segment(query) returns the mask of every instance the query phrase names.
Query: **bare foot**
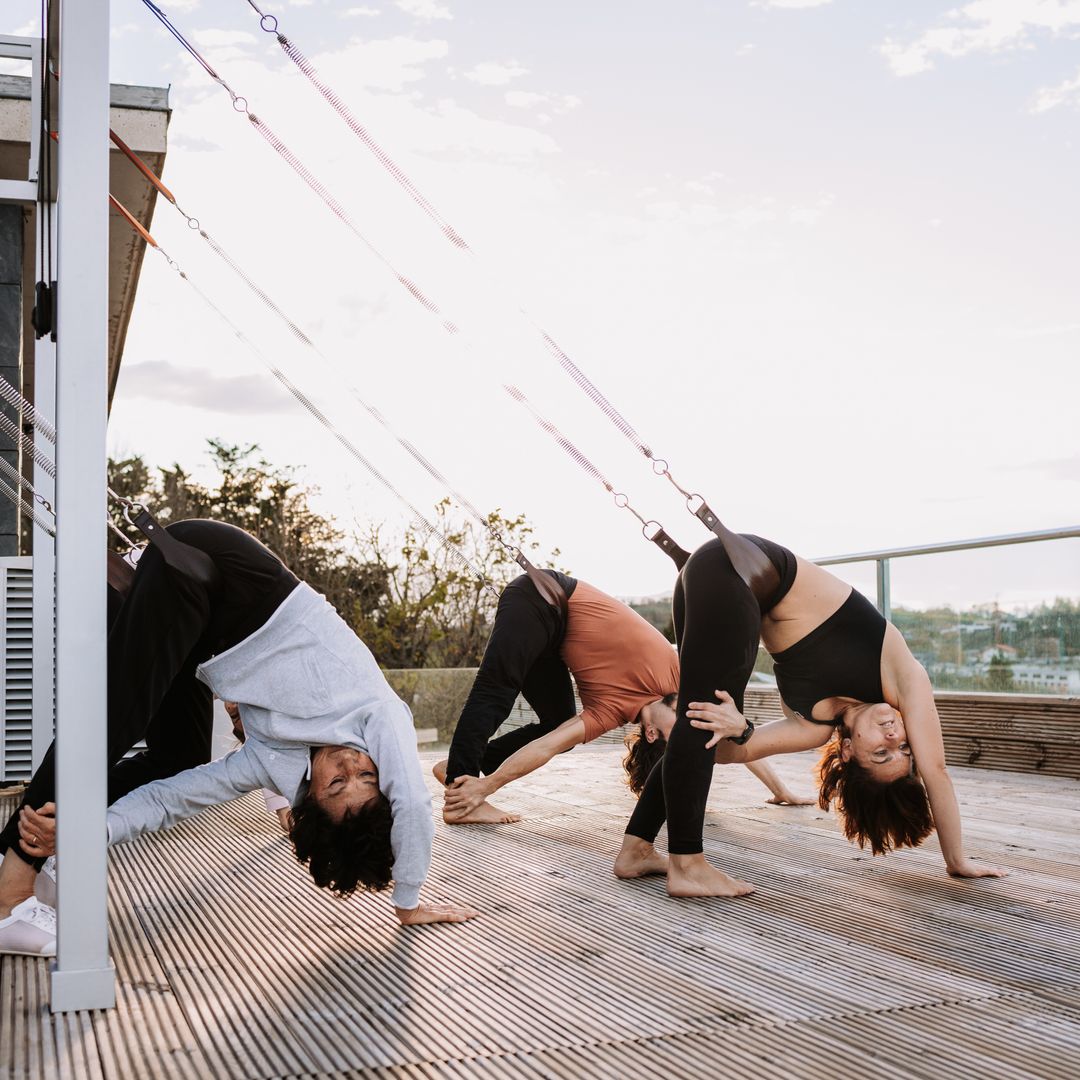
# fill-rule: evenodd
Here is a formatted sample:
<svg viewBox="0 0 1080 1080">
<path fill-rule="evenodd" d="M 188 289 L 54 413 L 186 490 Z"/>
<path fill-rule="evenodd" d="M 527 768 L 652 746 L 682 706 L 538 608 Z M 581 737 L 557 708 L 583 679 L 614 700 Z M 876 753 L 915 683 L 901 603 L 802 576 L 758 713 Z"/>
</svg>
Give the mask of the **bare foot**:
<svg viewBox="0 0 1080 1080">
<path fill-rule="evenodd" d="M 736 897 L 755 893 L 755 886 L 747 882 L 731 877 L 711 865 L 703 855 L 671 856 L 668 876 L 668 895 L 674 897 Z"/>
<path fill-rule="evenodd" d="M 447 772 L 448 760 L 445 759 L 436 763 L 432 768 L 432 772 L 435 777 L 441 784 L 445 784 Z"/>
<path fill-rule="evenodd" d="M 476 808 L 461 814 L 453 814 L 444 808 L 443 814 L 444 822 L 452 825 L 475 824 L 508 824 L 518 822 L 522 819 L 520 815 L 501 810 L 485 801 Z"/>
<path fill-rule="evenodd" d="M 639 838 L 626 835 L 623 840 L 622 846 L 614 864 L 614 875 L 621 879 L 633 879 L 653 875 L 664 875 L 668 873 L 668 858 L 657 852 L 653 844 Z"/>
</svg>

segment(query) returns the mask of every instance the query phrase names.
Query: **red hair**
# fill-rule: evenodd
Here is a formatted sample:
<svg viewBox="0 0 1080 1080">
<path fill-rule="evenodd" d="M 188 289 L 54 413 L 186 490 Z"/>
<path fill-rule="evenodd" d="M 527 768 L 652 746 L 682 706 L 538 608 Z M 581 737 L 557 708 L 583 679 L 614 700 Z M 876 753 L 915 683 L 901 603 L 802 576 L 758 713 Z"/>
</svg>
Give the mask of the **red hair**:
<svg viewBox="0 0 1080 1080">
<path fill-rule="evenodd" d="M 834 803 L 845 837 L 863 848 L 869 846 L 874 855 L 882 855 L 899 848 L 919 846 L 933 831 L 934 827 L 927 792 L 916 775 L 908 775 L 887 783 L 880 782 L 853 758 L 843 760 L 843 728 L 838 728 L 836 736 L 825 746 L 818 767 L 819 792 L 818 805 L 825 811 Z"/>
</svg>

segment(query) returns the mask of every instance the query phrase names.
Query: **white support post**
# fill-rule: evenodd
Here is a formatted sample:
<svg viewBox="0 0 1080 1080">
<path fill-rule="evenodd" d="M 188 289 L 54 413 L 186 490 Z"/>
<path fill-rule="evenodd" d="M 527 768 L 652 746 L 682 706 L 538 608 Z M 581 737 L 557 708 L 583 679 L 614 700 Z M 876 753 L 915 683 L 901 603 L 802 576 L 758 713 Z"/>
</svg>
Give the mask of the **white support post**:
<svg viewBox="0 0 1080 1080">
<path fill-rule="evenodd" d="M 60 29 L 58 242 L 57 443 L 57 685 L 58 951 L 50 982 L 53 1012 L 109 1007 L 115 1004 L 115 980 L 109 959 L 106 898 L 106 599 L 105 520 L 107 389 L 109 42 L 109 0 L 62 0 Z"/>
<path fill-rule="evenodd" d="M 55 714 L 55 542 L 43 530 L 35 528 L 33 532 L 33 559 L 32 574 L 33 608 L 32 711 L 31 734 L 32 770 L 36 771 L 53 739 Z M 56 347 L 48 333 L 34 343 L 34 403 L 41 416 L 55 419 Z M 42 466 L 34 462 L 33 487 L 42 497 L 55 507 L 55 482 Z M 40 244 L 41 229 L 35 228 L 38 241 L 36 280 L 44 280 L 48 263 Z M 54 449 L 35 432 L 35 444 L 52 457 Z M 55 215 L 53 204 L 39 205 L 37 211 Z"/>
</svg>

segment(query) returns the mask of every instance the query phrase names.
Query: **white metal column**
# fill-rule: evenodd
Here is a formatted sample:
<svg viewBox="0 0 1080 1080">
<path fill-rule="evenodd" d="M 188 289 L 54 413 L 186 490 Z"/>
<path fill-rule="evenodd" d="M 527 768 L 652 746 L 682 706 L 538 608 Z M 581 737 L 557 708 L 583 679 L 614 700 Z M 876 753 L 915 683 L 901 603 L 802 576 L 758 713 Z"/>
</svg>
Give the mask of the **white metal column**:
<svg viewBox="0 0 1080 1080">
<path fill-rule="evenodd" d="M 32 768 L 35 772 L 53 739 L 55 711 L 55 542 L 43 530 L 35 528 L 33 534 L 33 619 L 34 623 L 32 683 Z M 40 415 L 49 419 L 55 418 L 56 348 L 49 334 L 35 342 L 34 365 L 34 404 Z M 55 507 L 55 482 L 42 466 L 35 462 L 33 483 L 36 491 Z M 48 265 L 40 246 L 40 229 L 35 229 L 38 238 L 37 280 L 43 280 Z M 53 448 L 35 432 L 35 442 L 46 454 L 53 455 Z M 50 203 L 44 212 L 55 213 Z"/>
<path fill-rule="evenodd" d="M 107 387 L 109 44 L 109 0 L 62 0 L 60 29 L 58 242 L 57 441 L 57 605 L 56 664 L 57 682 L 58 950 L 50 984 L 53 1011 L 110 1007 L 115 1004 L 115 981 L 108 954 L 106 894 L 106 597 L 105 522 Z"/>
</svg>

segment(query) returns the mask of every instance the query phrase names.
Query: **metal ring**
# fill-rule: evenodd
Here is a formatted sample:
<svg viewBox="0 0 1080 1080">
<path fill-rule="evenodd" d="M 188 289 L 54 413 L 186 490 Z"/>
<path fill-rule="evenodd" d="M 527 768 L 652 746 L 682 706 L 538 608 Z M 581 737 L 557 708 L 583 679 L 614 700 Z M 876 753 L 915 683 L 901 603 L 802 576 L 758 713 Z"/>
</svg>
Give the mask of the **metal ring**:
<svg viewBox="0 0 1080 1080">
<path fill-rule="evenodd" d="M 655 540 L 659 533 L 663 531 L 663 525 L 654 519 L 650 519 L 643 524 L 642 529 L 642 533 L 645 538 L 651 542 Z M 656 529 L 651 536 L 648 531 L 650 525 L 655 525 Z"/>
<path fill-rule="evenodd" d="M 201 229 L 199 219 L 190 216 L 187 220 L 188 227 L 194 231 L 200 231 Z"/>
<path fill-rule="evenodd" d="M 617 507 L 624 508 L 628 506 L 629 502 L 628 498 L 625 494 L 617 492 L 613 494 L 614 501 Z"/>
<path fill-rule="evenodd" d="M 705 504 L 705 500 L 703 496 L 697 493 L 692 493 L 686 497 L 686 505 L 690 512 L 696 514 L 701 508 Z M 700 501 L 696 509 L 692 504 L 695 499 Z"/>
<path fill-rule="evenodd" d="M 249 110 L 247 99 L 242 96 L 234 96 L 232 101 L 234 109 L 239 112 L 247 113 Z"/>
<path fill-rule="evenodd" d="M 656 475 L 665 475 L 668 471 L 668 463 L 665 459 L 653 458 L 652 461 L 652 469 Z"/>
<path fill-rule="evenodd" d="M 269 33 L 276 33 L 278 28 L 278 19 L 272 15 L 263 15 L 260 21 L 260 28 Z"/>
</svg>

